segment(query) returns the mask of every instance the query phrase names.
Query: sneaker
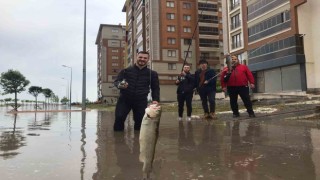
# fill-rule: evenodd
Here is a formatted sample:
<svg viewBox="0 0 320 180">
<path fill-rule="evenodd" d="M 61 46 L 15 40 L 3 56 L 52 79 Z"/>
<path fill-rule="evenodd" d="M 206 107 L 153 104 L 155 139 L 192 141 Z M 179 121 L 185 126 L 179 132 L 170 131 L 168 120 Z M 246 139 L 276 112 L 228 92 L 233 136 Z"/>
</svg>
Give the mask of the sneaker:
<svg viewBox="0 0 320 180">
<path fill-rule="evenodd" d="M 191 121 L 191 117 L 189 115 L 186 120 L 189 121 Z"/>
<path fill-rule="evenodd" d="M 182 117 L 178 117 L 178 121 L 182 121 Z"/>
<path fill-rule="evenodd" d="M 250 116 L 248 117 L 252 118 L 256 117 L 254 113 L 248 115 Z"/>
<path fill-rule="evenodd" d="M 238 114 L 233 114 L 233 118 L 237 118 L 241 116 Z"/>
</svg>

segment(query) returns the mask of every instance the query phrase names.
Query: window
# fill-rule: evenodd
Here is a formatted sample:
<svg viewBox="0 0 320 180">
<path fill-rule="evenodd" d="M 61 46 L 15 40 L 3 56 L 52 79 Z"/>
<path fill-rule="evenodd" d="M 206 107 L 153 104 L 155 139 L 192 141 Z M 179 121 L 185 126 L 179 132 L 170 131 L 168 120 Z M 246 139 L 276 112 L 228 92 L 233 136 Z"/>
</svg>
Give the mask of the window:
<svg viewBox="0 0 320 180">
<path fill-rule="evenodd" d="M 191 21 L 191 15 L 183 15 L 183 20 L 187 21 Z"/>
<path fill-rule="evenodd" d="M 234 29 L 240 26 L 240 21 L 241 23 L 240 18 L 240 14 L 238 14 L 232 17 L 231 18 L 231 29 Z"/>
<path fill-rule="evenodd" d="M 214 39 L 201 39 L 200 37 L 199 42 L 199 46 L 202 47 L 212 47 L 219 48 L 219 41 Z"/>
<path fill-rule="evenodd" d="M 168 25 L 167 27 L 167 31 L 170 32 L 175 32 L 175 26 L 171 25 Z"/>
<path fill-rule="evenodd" d="M 117 78 L 117 76 L 112 76 L 112 80 L 116 80 Z"/>
<path fill-rule="evenodd" d="M 199 15 L 199 22 L 214 23 L 219 23 L 219 19 L 218 16 L 206 15 Z"/>
<path fill-rule="evenodd" d="M 114 60 L 116 60 L 120 58 L 117 56 L 114 56 L 110 57 Z"/>
<path fill-rule="evenodd" d="M 205 59 L 209 59 L 210 58 L 210 54 L 206 52 L 201 52 L 200 58 L 201 57 Z"/>
<path fill-rule="evenodd" d="M 191 33 L 191 28 L 189 27 L 184 27 L 183 30 L 183 32 L 187 33 Z"/>
<path fill-rule="evenodd" d="M 191 3 L 183 3 L 183 8 L 186 9 L 191 9 Z"/>
<path fill-rule="evenodd" d="M 119 32 L 119 30 L 117 29 L 112 29 L 112 32 Z"/>
<path fill-rule="evenodd" d="M 184 51 L 184 58 L 187 58 L 185 57 L 190 58 L 192 57 L 192 52 L 190 51 Z"/>
<path fill-rule="evenodd" d="M 169 57 L 176 57 L 176 51 L 174 50 L 168 50 L 167 55 Z"/>
<path fill-rule="evenodd" d="M 184 39 L 184 45 L 191 45 L 192 44 L 192 40 L 190 39 Z"/>
<path fill-rule="evenodd" d="M 219 29 L 215 27 L 210 27 L 202 26 L 200 27 L 199 28 L 199 32 L 200 34 L 209 35 L 219 35 Z"/>
<path fill-rule="evenodd" d="M 168 38 L 167 40 L 168 44 L 176 44 L 176 39 L 174 38 Z"/>
<path fill-rule="evenodd" d="M 175 14 L 173 13 L 168 13 L 166 14 L 167 18 L 167 19 L 171 19 L 171 20 L 175 18 Z"/>
<path fill-rule="evenodd" d="M 112 69 L 112 72 L 115 73 L 119 73 L 120 71 L 120 69 Z"/>
<path fill-rule="evenodd" d="M 115 53 L 119 52 L 118 49 L 112 49 L 112 52 Z"/>
<path fill-rule="evenodd" d="M 119 66 L 119 64 L 117 63 L 112 63 L 112 66 Z"/>
<path fill-rule="evenodd" d="M 168 63 L 168 70 L 176 70 L 177 66 L 176 68 L 176 63 Z"/>
<path fill-rule="evenodd" d="M 198 5 L 198 10 L 203 10 L 217 12 L 218 8 L 217 4 L 202 3 L 199 2 Z"/>
<path fill-rule="evenodd" d="M 167 1 L 166 5 L 168 6 L 166 7 L 174 7 L 174 2 L 170 1 Z"/>
<path fill-rule="evenodd" d="M 240 32 L 239 34 L 232 36 L 232 49 L 233 49 L 241 47 L 241 43 Z"/>
<path fill-rule="evenodd" d="M 239 6 L 240 4 L 239 0 L 230 0 L 230 8 L 231 10 Z"/>
</svg>

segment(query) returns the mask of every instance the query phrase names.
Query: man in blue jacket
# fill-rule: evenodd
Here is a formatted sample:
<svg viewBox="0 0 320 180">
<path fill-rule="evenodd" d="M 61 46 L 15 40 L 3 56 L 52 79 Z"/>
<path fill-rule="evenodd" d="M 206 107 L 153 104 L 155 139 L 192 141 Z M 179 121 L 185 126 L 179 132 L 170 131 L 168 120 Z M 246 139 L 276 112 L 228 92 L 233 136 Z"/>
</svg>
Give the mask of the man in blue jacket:
<svg viewBox="0 0 320 180">
<path fill-rule="evenodd" d="M 134 130 L 140 130 L 142 119 L 145 113 L 145 109 L 147 108 L 148 102 L 147 96 L 148 96 L 150 89 L 151 89 L 152 104 L 157 104 L 160 99 L 160 93 L 159 80 L 157 72 L 152 70 L 147 67 L 147 64 L 149 60 L 149 53 L 142 51 L 137 54 L 137 59 L 135 64 L 127 68 L 122 70 L 118 75 L 117 79 L 115 80 L 114 84 L 120 91 L 120 95 L 116 105 L 115 114 L 114 131 L 124 131 L 124 123 L 128 114 L 132 110 L 133 112 Z"/>
<path fill-rule="evenodd" d="M 215 71 L 209 67 L 208 66 L 208 62 L 204 59 L 199 61 L 200 69 L 198 69 L 195 73 L 195 85 L 200 96 L 202 102 L 202 106 L 204 111 L 204 118 L 214 118 L 215 114 L 215 104 L 216 86 L 216 82 Z M 209 108 L 208 105 L 208 101 L 209 103 Z"/>
</svg>

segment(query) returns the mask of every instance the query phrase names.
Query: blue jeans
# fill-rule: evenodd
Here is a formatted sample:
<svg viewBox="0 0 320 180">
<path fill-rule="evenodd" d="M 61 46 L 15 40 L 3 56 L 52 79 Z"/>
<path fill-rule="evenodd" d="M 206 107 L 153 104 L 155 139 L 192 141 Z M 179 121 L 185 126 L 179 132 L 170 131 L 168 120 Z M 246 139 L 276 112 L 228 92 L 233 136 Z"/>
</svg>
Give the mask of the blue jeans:
<svg viewBox="0 0 320 180">
<path fill-rule="evenodd" d="M 204 89 L 200 89 L 199 92 L 200 97 L 202 102 L 202 106 L 204 111 L 204 113 L 209 113 L 209 109 L 210 107 L 210 113 L 213 112 L 214 114 L 215 110 L 215 99 L 216 91 L 209 91 Z M 209 108 L 208 106 L 208 101 L 209 102 Z"/>
</svg>

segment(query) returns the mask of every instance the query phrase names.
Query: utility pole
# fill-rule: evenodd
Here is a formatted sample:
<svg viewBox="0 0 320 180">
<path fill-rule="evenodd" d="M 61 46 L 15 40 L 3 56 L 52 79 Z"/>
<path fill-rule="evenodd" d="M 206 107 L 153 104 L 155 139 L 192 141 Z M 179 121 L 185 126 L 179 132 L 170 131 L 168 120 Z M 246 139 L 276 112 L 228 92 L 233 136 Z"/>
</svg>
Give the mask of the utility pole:
<svg viewBox="0 0 320 180">
<path fill-rule="evenodd" d="M 85 110 L 86 108 L 86 0 L 84 0 L 84 31 L 83 48 L 83 74 L 82 91 L 82 110 Z"/>
</svg>

